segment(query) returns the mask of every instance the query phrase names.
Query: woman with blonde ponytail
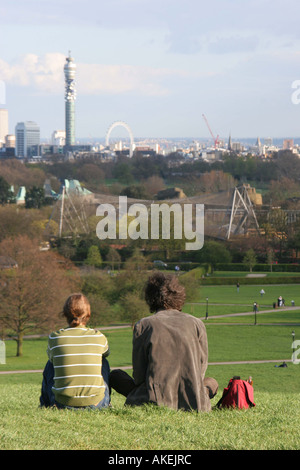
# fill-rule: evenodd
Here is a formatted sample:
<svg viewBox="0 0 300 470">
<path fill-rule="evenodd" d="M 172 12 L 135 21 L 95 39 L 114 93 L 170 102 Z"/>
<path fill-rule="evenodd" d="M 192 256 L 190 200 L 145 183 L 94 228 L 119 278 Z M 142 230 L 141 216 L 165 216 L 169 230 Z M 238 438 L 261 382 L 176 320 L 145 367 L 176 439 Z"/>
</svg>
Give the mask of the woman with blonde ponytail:
<svg viewBox="0 0 300 470">
<path fill-rule="evenodd" d="M 109 346 L 106 338 L 101 332 L 86 326 L 91 316 L 91 308 L 88 300 L 82 293 L 76 293 L 69 296 L 63 307 L 63 315 L 68 322 L 68 326 L 50 334 L 48 340 L 47 354 L 49 359 L 43 373 L 43 380 L 40 401 L 41 406 L 56 406 L 60 408 L 82 408 L 86 407 L 97 408 L 104 408 L 110 405 L 109 380 L 109 364 L 105 358 L 109 355 Z"/>
</svg>

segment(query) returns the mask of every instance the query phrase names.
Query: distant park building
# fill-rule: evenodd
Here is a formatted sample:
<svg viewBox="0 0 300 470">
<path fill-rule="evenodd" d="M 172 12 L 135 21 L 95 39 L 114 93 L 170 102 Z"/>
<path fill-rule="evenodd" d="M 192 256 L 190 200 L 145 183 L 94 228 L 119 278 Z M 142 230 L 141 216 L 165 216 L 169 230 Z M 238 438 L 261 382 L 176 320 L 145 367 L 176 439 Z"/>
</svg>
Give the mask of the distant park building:
<svg viewBox="0 0 300 470">
<path fill-rule="evenodd" d="M 31 157 L 38 154 L 40 141 L 40 128 L 35 122 L 31 121 L 27 121 L 25 122 L 21 122 L 17 124 L 15 130 L 16 144 L 15 151 L 15 155 L 20 158 L 24 158 Z"/>
<path fill-rule="evenodd" d="M 25 186 L 21 186 L 18 191 L 18 192 L 16 196 L 16 204 L 25 204 L 26 190 Z"/>
</svg>

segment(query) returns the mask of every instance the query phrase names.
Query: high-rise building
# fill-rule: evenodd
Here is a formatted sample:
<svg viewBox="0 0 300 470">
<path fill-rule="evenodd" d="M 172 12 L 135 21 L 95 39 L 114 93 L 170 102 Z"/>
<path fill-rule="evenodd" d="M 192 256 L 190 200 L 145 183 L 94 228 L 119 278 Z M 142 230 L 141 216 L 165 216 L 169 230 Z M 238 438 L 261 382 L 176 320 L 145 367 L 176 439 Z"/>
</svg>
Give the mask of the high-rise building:
<svg viewBox="0 0 300 470">
<path fill-rule="evenodd" d="M 8 110 L 3 108 L 0 108 L 0 142 L 4 143 L 5 141 L 5 136 L 8 135 L 9 131 L 8 128 Z"/>
<path fill-rule="evenodd" d="M 27 121 L 25 122 L 21 122 L 16 125 L 15 132 L 16 140 L 15 155 L 22 158 L 29 157 L 33 156 L 38 154 L 38 149 L 40 142 L 40 128 L 35 122 L 31 121 Z"/>
<path fill-rule="evenodd" d="M 64 146 L 65 145 L 66 135 L 65 131 L 59 130 L 54 130 L 51 137 L 51 141 L 52 145 L 60 146 Z"/>
<path fill-rule="evenodd" d="M 231 134 L 229 135 L 228 146 L 228 150 L 231 151 L 232 149 L 232 143 Z"/>
<path fill-rule="evenodd" d="M 75 103 L 76 95 L 75 82 L 75 78 L 76 66 L 70 52 L 69 51 L 69 55 L 66 59 L 66 62 L 64 66 L 65 82 L 65 120 L 66 142 L 66 147 L 70 146 L 75 145 Z"/>
<path fill-rule="evenodd" d="M 15 148 L 16 138 L 15 140 L 15 135 L 7 134 L 5 138 L 5 147 L 8 148 Z"/>
<path fill-rule="evenodd" d="M 292 139 L 284 139 L 283 142 L 283 149 L 286 150 L 292 150 L 294 146 L 294 140 Z"/>
</svg>

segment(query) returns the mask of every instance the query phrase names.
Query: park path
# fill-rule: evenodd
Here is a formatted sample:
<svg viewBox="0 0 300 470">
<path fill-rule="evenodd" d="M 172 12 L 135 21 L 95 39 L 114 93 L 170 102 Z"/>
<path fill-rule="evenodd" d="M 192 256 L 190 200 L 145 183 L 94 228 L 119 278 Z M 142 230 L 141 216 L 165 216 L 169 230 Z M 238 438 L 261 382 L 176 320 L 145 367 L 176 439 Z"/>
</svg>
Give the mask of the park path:
<svg viewBox="0 0 300 470">
<path fill-rule="evenodd" d="M 270 307 L 269 309 L 262 305 L 260 305 L 257 314 L 270 313 L 275 313 L 279 311 L 281 312 L 290 311 L 299 311 L 300 307 L 294 306 L 286 307 L 288 306 L 282 307 L 272 308 Z M 209 318 L 216 318 L 227 317 L 240 316 L 253 315 L 254 313 L 253 308 L 251 311 L 239 313 L 229 313 L 222 315 L 209 315 Z M 221 306 L 237 306 L 237 304 L 210 303 L 210 305 Z M 200 305 L 205 306 L 205 303 L 189 303 L 189 305 Z M 239 304 L 239 306 L 250 306 L 247 304 Z"/>
<path fill-rule="evenodd" d="M 215 362 L 208 363 L 208 365 L 219 365 L 242 364 L 250 364 L 269 363 L 273 363 L 292 362 L 292 359 L 279 359 L 277 360 L 258 360 L 250 361 L 252 360 L 244 361 Z M 209 319 L 232 317 L 244 316 L 251 315 L 253 316 L 253 310 L 248 312 L 227 314 L 221 315 L 209 315 Z M 36 373 L 42 373 L 43 371 L 41 368 L 36 370 L 23 370 L 1 371 L 0 372 L 1 375 L 8 374 Z M 127 328 L 131 326 L 130 324 L 125 324 L 123 325 L 111 326 L 107 326 L 99 328 L 101 331 L 105 330 Z M 299 310 L 299 307 L 281 307 L 279 311 L 286 311 Z M 300 320 L 299 323 L 277 323 L 273 325 L 281 325 L 300 326 Z M 277 309 L 271 308 L 273 309 L 258 311 L 257 315 L 276 311 Z M 122 367 L 117 367 L 124 370 L 131 369 L 133 366 L 126 366 Z M 41 335 L 31 335 L 26 338 L 36 338 L 41 337 Z M 228 305 L 226 304 L 215 304 L 218 305 Z M 111 371 L 112 370 L 117 368 L 111 367 Z M 201 303 L 192 303 L 196 305 Z M 205 320 L 204 316 L 201 320 Z M 220 323 L 215 324 L 220 326 Z M 228 324 L 232 326 L 232 323 Z"/>
<path fill-rule="evenodd" d="M 218 362 L 212 362 L 208 363 L 208 366 L 219 365 L 251 364 L 270 363 L 275 363 L 280 364 L 284 362 L 288 363 L 293 361 L 290 359 L 280 359 L 278 360 L 268 360 L 240 361 Z M 0 375 L 18 374 L 27 373 L 43 373 L 43 369 L 36 369 L 34 370 L 20 370 L 4 371 L 0 371 Z M 111 370 L 118 369 L 127 370 L 132 369 L 132 366 L 125 366 L 123 367 L 111 367 Z"/>
<path fill-rule="evenodd" d="M 217 319 L 229 317 L 233 317 L 252 316 L 254 315 L 254 311 L 252 309 L 251 311 L 239 313 L 232 313 L 221 315 L 208 315 L 208 319 Z M 255 313 L 258 315 L 268 313 L 275 313 L 278 311 L 282 312 L 289 311 L 295 311 L 300 310 L 300 307 L 280 307 L 274 309 L 274 308 L 259 310 Z M 284 323 L 270 323 L 260 324 L 265 326 L 268 325 L 272 326 L 273 325 L 283 326 L 284 325 L 296 326 L 300 326 L 300 314 L 299 316 L 299 322 L 291 323 L 292 322 Z M 216 305 L 236 305 L 234 304 L 213 304 Z M 206 320 L 206 316 L 199 318 L 202 320 Z M 221 325 L 220 321 L 214 325 Z M 213 326 L 213 323 L 209 324 Z M 196 303 L 193 305 L 197 305 Z M 231 322 L 230 325 L 232 325 Z"/>
</svg>

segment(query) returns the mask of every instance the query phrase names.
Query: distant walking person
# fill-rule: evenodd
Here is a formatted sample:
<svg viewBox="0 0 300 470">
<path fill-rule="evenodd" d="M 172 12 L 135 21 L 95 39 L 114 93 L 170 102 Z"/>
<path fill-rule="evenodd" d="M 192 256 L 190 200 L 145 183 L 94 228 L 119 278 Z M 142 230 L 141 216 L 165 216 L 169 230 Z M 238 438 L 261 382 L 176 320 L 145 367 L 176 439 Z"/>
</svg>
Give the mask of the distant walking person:
<svg viewBox="0 0 300 470">
<path fill-rule="evenodd" d="M 109 406 L 110 402 L 109 385 L 109 364 L 105 358 L 109 353 L 109 347 L 106 337 L 100 332 L 86 326 L 90 318 L 91 312 L 88 299 L 80 293 L 71 295 L 66 301 L 62 312 L 68 323 L 68 327 L 49 334 L 47 354 L 49 358 L 43 373 L 43 380 L 40 401 L 41 406 L 56 406 L 60 408 L 81 408 L 85 407 L 102 408 Z"/>
<path fill-rule="evenodd" d="M 126 397 L 125 405 L 141 405 L 145 403 L 153 403 L 176 409 L 204 411 L 211 411 L 210 399 L 217 393 L 218 384 L 214 378 L 205 378 L 208 361 L 208 347 L 206 330 L 203 321 L 188 314 L 181 312 L 185 299 L 185 288 L 179 284 L 177 276 L 168 275 L 158 272 L 149 277 L 145 290 L 145 298 L 153 315 L 144 318 L 135 324 L 133 335 L 133 349 L 132 353 L 133 379 L 125 372 L 119 369 L 113 370 L 110 375 L 110 386 Z"/>
<path fill-rule="evenodd" d="M 240 285 L 238 281 L 236 286 L 237 288 L 237 292 L 239 292 Z"/>
</svg>

